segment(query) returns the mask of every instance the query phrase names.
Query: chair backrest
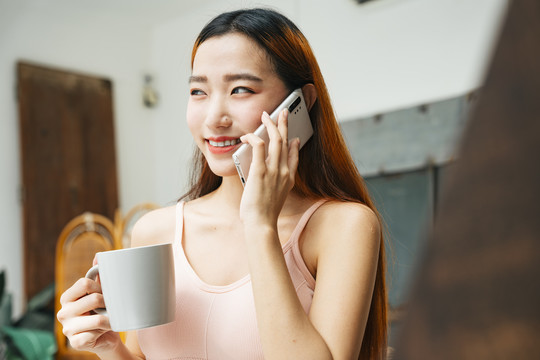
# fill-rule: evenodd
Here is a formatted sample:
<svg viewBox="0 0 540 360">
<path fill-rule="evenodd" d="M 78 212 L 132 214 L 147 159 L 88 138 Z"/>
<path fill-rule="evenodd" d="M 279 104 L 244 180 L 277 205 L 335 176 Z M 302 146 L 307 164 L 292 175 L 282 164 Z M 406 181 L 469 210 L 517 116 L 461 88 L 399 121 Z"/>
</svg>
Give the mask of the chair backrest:
<svg viewBox="0 0 540 360">
<path fill-rule="evenodd" d="M 114 230 L 113 223 L 107 218 L 101 215 L 87 212 L 72 219 L 63 229 L 58 239 L 56 249 L 55 276 L 56 280 L 55 313 L 60 309 L 60 297 L 62 293 L 74 284 L 79 278 L 84 277 L 87 271 L 92 265 L 93 258 L 97 252 L 112 250 L 116 248 L 114 237 Z M 93 354 L 80 352 L 76 351 L 69 347 L 67 338 L 63 334 L 61 325 L 56 319 L 55 328 L 55 335 L 58 345 L 58 358 L 81 358 L 88 359 L 92 358 L 97 359 Z"/>
<path fill-rule="evenodd" d="M 115 214 L 114 225 L 114 232 L 116 247 L 121 248 L 129 248 L 131 245 L 131 232 L 135 224 L 142 216 L 148 212 L 159 208 L 158 204 L 150 203 L 142 203 L 135 206 L 128 211 L 125 217 L 122 217 L 120 210 L 117 210 Z"/>
</svg>

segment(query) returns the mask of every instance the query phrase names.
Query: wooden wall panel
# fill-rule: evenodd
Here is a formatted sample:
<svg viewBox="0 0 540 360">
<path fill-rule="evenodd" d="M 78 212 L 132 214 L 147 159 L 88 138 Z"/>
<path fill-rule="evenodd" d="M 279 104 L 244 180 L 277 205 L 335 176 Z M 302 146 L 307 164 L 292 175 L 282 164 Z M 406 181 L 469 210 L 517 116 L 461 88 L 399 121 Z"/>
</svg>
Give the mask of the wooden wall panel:
<svg viewBox="0 0 540 360">
<path fill-rule="evenodd" d="M 55 244 L 62 228 L 69 220 L 85 211 L 90 211 L 104 215 L 112 219 L 118 204 L 112 92 L 112 84 L 109 80 L 58 70 L 21 62 L 17 66 L 23 192 L 24 262 L 25 295 L 28 299 L 54 281 Z"/>
</svg>

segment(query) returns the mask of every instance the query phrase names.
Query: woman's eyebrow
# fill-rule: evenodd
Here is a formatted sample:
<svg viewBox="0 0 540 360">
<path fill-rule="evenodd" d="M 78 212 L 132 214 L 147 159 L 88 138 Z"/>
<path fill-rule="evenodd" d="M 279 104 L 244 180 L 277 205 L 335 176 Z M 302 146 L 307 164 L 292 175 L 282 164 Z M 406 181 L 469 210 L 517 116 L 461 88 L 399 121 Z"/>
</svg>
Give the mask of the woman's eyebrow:
<svg viewBox="0 0 540 360">
<path fill-rule="evenodd" d="M 257 82 L 261 82 L 264 80 L 252 74 L 248 73 L 239 73 L 237 74 L 227 74 L 223 76 L 224 81 L 227 82 L 231 82 L 239 80 L 245 80 Z"/>
<path fill-rule="evenodd" d="M 240 80 L 244 80 L 256 82 L 261 82 L 264 80 L 260 78 L 259 77 L 249 73 L 238 73 L 236 74 L 227 74 L 223 76 L 224 81 L 227 82 L 232 82 Z M 197 82 L 198 83 L 207 83 L 209 79 L 205 76 L 193 75 L 189 77 L 189 83 Z"/>
<path fill-rule="evenodd" d="M 193 75 L 189 77 L 189 79 L 188 83 L 198 82 L 201 83 L 206 83 L 208 80 L 206 76 L 201 76 Z"/>
</svg>

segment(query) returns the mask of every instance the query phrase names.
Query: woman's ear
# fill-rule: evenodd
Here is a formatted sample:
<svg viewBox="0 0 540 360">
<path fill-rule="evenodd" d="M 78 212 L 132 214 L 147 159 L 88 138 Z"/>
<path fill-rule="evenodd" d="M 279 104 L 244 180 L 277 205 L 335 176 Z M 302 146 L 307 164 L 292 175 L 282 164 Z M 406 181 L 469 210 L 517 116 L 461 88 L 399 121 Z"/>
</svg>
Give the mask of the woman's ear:
<svg viewBox="0 0 540 360">
<path fill-rule="evenodd" d="M 316 101 L 317 97 L 317 93 L 314 84 L 308 83 L 302 87 L 302 88 L 303 95 L 309 112 Z"/>
</svg>

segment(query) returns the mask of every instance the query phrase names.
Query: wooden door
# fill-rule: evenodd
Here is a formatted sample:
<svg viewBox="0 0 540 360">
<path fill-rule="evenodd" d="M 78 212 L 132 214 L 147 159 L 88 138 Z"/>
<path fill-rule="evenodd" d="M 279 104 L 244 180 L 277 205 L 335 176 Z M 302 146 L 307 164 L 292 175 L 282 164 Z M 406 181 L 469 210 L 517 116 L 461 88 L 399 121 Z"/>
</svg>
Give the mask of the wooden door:
<svg viewBox="0 0 540 360">
<path fill-rule="evenodd" d="M 28 299 L 54 281 L 55 245 L 61 230 L 70 219 L 86 211 L 102 214 L 112 219 L 118 204 L 115 148 L 113 122 L 112 84 L 110 80 L 53 69 L 21 62 L 17 65 L 22 177 L 25 294 Z"/>
</svg>

